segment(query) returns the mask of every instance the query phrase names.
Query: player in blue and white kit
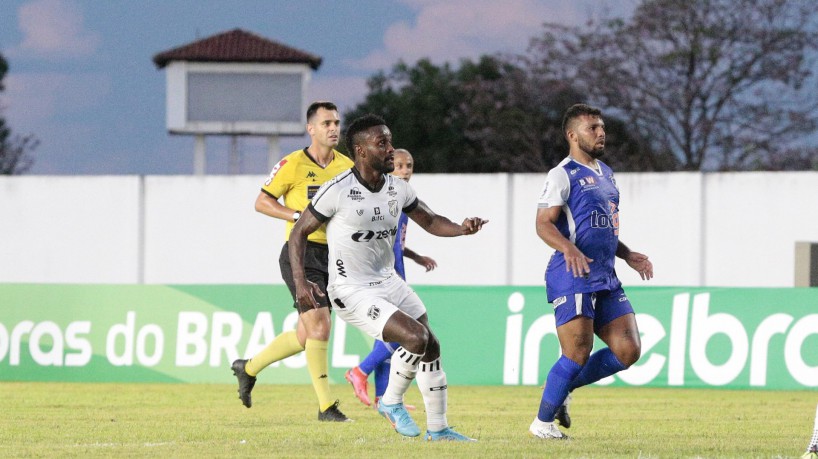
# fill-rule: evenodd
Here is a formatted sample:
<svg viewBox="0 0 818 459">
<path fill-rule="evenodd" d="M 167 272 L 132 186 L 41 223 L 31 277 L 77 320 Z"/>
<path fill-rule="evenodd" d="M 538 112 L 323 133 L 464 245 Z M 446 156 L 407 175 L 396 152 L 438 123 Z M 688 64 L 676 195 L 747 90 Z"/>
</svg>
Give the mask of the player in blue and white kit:
<svg viewBox="0 0 818 459">
<path fill-rule="evenodd" d="M 289 247 L 297 301 L 302 308 L 317 307 L 315 295 L 323 295 L 320 288 L 305 277 L 304 256 L 307 236 L 326 222 L 330 273 L 327 292 L 338 316 L 376 339 L 401 344 L 392 356 L 389 383 L 377 409 L 402 436 L 420 436 L 420 430 L 404 406 L 404 395 L 412 381 L 416 379 L 425 403 L 427 419 L 427 440 L 475 441 L 450 429 L 447 420 L 447 379 L 441 363 L 440 344 L 429 326 L 426 308 L 415 292 L 394 271 L 394 247 L 398 221 L 401 211 L 430 234 L 446 237 L 469 235 L 478 232 L 487 221 L 478 217 L 466 218 L 461 225 L 435 213 L 418 198 L 409 183 L 389 174 L 394 168 L 394 150 L 391 132 L 381 117 L 366 115 L 352 122 L 346 133 L 347 147 L 355 156 L 354 167 L 322 185 L 292 230 Z"/>
<path fill-rule="evenodd" d="M 562 354 L 549 372 L 537 416 L 529 428 L 531 434 L 540 438 L 567 438 L 554 424 L 558 411 L 564 428 L 571 424 L 564 404 L 571 391 L 626 369 L 639 359 L 641 351 L 640 337 L 632 306 L 623 290 L 614 268 L 615 257 L 623 258 L 645 281 L 653 277 L 653 267 L 647 256 L 630 250 L 619 238 L 619 193 L 611 168 L 598 159 L 604 153 L 605 132 L 600 110 L 583 104 L 577 104 L 568 109 L 563 119 L 563 131 L 569 144 L 569 156 L 548 173 L 538 204 L 536 227 L 538 236 L 556 251 L 549 262 L 545 276 L 548 303 L 553 305 Z M 591 355 L 595 333 L 608 346 Z"/>
<path fill-rule="evenodd" d="M 368 375 L 374 372 L 375 388 L 375 402 L 376 408 L 380 398 L 385 392 L 388 383 L 390 367 L 390 357 L 398 345 L 394 343 L 386 343 L 376 340 L 371 351 L 358 366 L 352 368 L 345 373 L 345 379 L 352 385 L 356 397 L 367 406 L 371 405 L 368 392 Z M 408 217 L 405 213 L 401 212 L 398 223 L 394 247 L 395 265 L 395 272 L 406 281 L 404 257 L 412 260 L 425 268 L 428 273 L 437 267 L 437 263 L 433 258 L 419 254 L 406 246 L 406 232 L 408 225 Z M 409 182 L 413 174 L 414 168 L 414 158 L 407 149 L 396 149 L 393 154 L 395 167 L 391 174 Z M 406 404 L 406 409 L 413 410 L 414 406 Z"/>
</svg>

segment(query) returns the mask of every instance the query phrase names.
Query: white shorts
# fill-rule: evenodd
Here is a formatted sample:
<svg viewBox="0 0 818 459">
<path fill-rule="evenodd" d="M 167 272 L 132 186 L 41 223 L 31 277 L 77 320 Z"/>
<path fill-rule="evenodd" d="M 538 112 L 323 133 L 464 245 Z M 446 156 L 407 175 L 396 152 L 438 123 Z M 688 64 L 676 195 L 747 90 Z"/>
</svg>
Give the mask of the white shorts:
<svg viewBox="0 0 818 459">
<path fill-rule="evenodd" d="M 418 296 L 405 281 L 395 274 L 375 286 L 346 285 L 329 285 L 327 291 L 333 306 L 333 310 L 340 318 L 378 340 L 383 340 L 382 334 L 387 321 L 395 312 L 399 310 L 411 317 L 417 319 L 426 313 L 426 308 Z"/>
</svg>

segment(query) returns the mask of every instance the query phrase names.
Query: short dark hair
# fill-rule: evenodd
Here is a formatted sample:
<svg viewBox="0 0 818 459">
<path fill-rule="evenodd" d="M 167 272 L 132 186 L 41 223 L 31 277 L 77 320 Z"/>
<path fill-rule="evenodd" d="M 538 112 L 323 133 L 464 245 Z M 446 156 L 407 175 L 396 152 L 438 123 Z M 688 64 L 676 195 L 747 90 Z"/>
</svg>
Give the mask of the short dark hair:
<svg viewBox="0 0 818 459">
<path fill-rule="evenodd" d="M 316 101 L 311 104 L 308 108 L 306 113 L 306 117 L 307 123 L 315 115 L 320 108 L 332 111 L 338 111 L 337 107 L 334 103 L 327 101 Z"/>
<path fill-rule="evenodd" d="M 345 137 L 346 146 L 349 153 L 354 154 L 354 149 L 355 143 L 360 141 L 360 137 L 358 134 L 372 127 L 386 125 L 385 120 L 381 117 L 371 113 L 362 116 L 352 121 L 347 130 Z"/>
<path fill-rule="evenodd" d="M 601 117 L 601 110 L 586 104 L 579 103 L 581 104 L 575 104 L 568 108 L 563 117 L 562 126 L 563 133 L 566 134 L 570 123 L 574 120 L 582 116 L 587 115 Z"/>
</svg>

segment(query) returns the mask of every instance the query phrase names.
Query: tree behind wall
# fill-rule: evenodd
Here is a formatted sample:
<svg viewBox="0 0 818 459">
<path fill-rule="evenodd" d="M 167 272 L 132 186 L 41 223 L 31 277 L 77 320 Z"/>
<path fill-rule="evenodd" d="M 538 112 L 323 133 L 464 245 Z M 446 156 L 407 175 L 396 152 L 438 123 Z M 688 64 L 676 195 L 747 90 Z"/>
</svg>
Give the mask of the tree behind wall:
<svg viewBox="0 0 818 459">
<path fill-rule="evenodd" d="M 4 119 L 0 117 L 0 175 L 10 175 L 21 174 L 27 171 L 33 164 L 33 159 L 30 154 L 37 146 L 39 142 L 36 137 L 30 134 L 24 136 L 12 135 L 11 129 L 7 125 Z M 0 93 L 4 90 L 3 80 L 8 70 L 8 63 L 0 53 Z"/>
<path fill-rule="evenodd" d="M 637 7 L 632 18 L 576 28 L 547 24 L 543 35 L 534 40 L 531 50 L 532 72 L 547 80 L 568 81 L 609 113 L 616 113 L 628 122 L 639 138 L 648 139 L 656 152 L 674 156 L 683 170 L 729 170 L 818 168 L 815 130 L 818 125 L 818 104 L 812 58 L 818 48 L 814 2 L 803 0 L 645 0 Z"/>
<path fill-rule="evenodd" d="M 510 56 L 483 56 L 476 61 L 463 60 L 456 69 L 448 63 L 438 66 L 424 59 L 411 66 L 400 61 L 389 73 L 379 72 L 368 80 L 369 92 L 363 102 L 344 115 L 345 123 L 370 111 L 384 117 L 392 132 L 395 146 L 410 150 L 416 158 L 416 170 L 420 172 L 488 173 L 497 172 L 544 172 L 555 166 L 566 154 L 568 149 L 561 127 L 563 113 L 570 105 L 586 100 L 569 85 L 555 80 L 546 84 L 530 74 L 522 63 Z M 621 170 L 665 170 L 673 167 L 659 164 L 649 164 L 653 159 L 647 144 L 634 139 L 624 123 L 612 116 L 607 118 L 609 155 L 605 160 Z"/>
</svg>

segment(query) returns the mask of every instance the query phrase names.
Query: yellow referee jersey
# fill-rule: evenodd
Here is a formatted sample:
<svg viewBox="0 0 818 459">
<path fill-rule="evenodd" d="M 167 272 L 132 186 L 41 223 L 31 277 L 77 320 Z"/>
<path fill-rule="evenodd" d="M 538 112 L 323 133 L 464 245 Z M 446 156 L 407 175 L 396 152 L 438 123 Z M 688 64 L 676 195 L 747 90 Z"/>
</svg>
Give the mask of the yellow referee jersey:
<svg viewBox="0 0 818 459">
<path fill-rule="evenodd" d="M 318 189 L 322 184 L 342 172 L 351 168 L 354 163 L 346 156 L 335 150 L 333 160 L 324 168 L 317 164 L 306 152 L 307 148 L 289 153 L 272 170 L 261 190 L 275 199 L 283 197 L 285 206 L 303 212 Z M 319 243 L 327 244 L 326 225 L 322 225 L 319 229 L 308 236 L 308 240 Z M 287 221 L 285 235 L 285 239 L 288 240 L 294 223 Z"/>
</svg>

